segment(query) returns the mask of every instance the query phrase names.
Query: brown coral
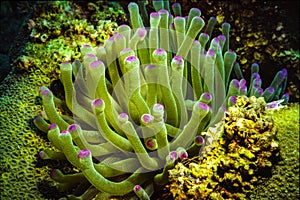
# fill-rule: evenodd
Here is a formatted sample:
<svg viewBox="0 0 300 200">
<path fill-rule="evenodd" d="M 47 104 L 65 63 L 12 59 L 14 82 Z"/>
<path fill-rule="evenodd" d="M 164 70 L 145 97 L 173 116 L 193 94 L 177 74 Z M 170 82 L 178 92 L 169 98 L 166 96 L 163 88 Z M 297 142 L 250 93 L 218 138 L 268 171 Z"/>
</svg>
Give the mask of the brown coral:
<svg viewBox="0 0 300 200">
<path fill-rule="evenodd" d="M 278 161 L 279 155 L 279 146 L 276 140 L 276 128 L 274 127 L 272 118 L 265 111 L 266 104 L 263 98 L 249 97 L 237 97 L 236 105 L 228 109 L 222 122 L 223 132 L 218 141 L 207 147 L 206 154 L 201 157 L 197 157 L 177 164 L 175 169 L 169 171 L 171 184 L 167 186 L 175 199 L 245 199 L 248 193 L 256 184 L 259 177 L 271 176 L 271 167 Z M 208 139 L 212 134 L 206 133 Z"/>
</svg>

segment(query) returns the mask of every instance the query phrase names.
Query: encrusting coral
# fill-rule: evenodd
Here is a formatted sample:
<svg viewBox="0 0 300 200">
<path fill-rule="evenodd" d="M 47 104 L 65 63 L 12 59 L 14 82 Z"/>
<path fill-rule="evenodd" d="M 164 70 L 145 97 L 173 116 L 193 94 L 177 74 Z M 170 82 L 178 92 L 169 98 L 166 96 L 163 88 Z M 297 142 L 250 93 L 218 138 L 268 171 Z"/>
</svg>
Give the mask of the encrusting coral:
<svg viewBox="0 0 300 200">
<path fill-rule="evenodd" d="M 228 109 L 225 113 L 225 116 L 216 129 L 211 128 L 206 132 L 208 140 L 217 140 L 217 142 L 205 146 L 201 157 L 196 157 L 178 164 L 174 169 L 170 170 L 170 182 L 169 189 L 175 199 L 246 199 L 247 195 L 254 187 L 257 183 L 259 177 L 267 177 L 271 175 L 271 168 L 279 159 L 279 144 L 276 138 L 277 130 L 271 117 L 270 113 L 266 112 L 266 104 L 263 98 L 240 96 L 236 99 L 236 104 Z M 208 152 L 206 148 L 210 149 Z"/>
<path fill-rule="evenodd" d="M 61 190 L 69 190 L 79 186 L 75 192 L 85 199 L 99 198 L 108 198 L 112 196 L 135 195 L 142 199 L 149 199 L 153 192 L 155 186 L 167 184 L 168 178 L 168 170 L 174 167 L 176 161 L 198 153 L 204 141 L 201 134 L 208 126 L 217 122 L 223 117 L 225 107 L 236 104 L 236 95 L 247 95 L 247 89 L 245 80 L 230 79 L 231 72 L 235 64 L 236 54 L 229 49 L 229 32 L 230 26 L 227 22 L 222 25 L 222 35 L 210 39 L 216 20 L 213 16 L 209 21 L 203 34 L 199 32 L 205 25 L 199 9 L 191 9 L 187 18 L 181 17 L 180 4 L 175 3 L 171 6 L 175 16 L 170 14 L 169 3 L 164 1 L 153 1 L 155 11 L 148 18 L 142 3 L 140 16 L 137 3 L 128 4 L 132 29 L 127 25 L 119 26 L 116 33 L 106 41 L 104 45 L 93 48 L 89 43 L 81 47 L 82 62 L 76 59 L 73 63 L 64 62 L 60 65 L 61 81 L 64 87 L 65 97 L 64 101 L 56 97 L 46 86 L 42 86 L 39 92 L 43 102 L 44 112 L 33 120 L 35 125 L 44 132 L 57 151 L 45 150 L 38 153 L 41 159 L 66 159 L 81 171 L 75 174 L 63 174 L 57 168 L 50 173 Z M 250 95 L 265 96 L 269 95 L 271 100 L 278 98 L 274 92 L 281 94 L 282 84 L 286 78 L 286 71 L 282 70 L 280 78 L 275 77 L 276 86 L 261 93 L 258 77 L 251 81 Z M 252 157 L 252 153 L 243 148 L 245 157 Z M 146 22 L 150 21 L 150 28 L 145 28 L 142 19 Z M 239 67 L 235 67 L 236 73 Z M 74 195 L 67 196 L 75 198 Z"/>
</svg>

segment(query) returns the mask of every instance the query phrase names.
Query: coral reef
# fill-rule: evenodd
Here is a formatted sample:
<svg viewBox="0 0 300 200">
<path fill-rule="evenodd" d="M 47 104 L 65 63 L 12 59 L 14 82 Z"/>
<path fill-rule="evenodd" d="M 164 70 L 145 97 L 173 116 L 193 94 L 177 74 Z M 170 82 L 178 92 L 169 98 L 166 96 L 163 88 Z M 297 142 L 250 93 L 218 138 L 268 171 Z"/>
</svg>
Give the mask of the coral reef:
<svg viewBox="0 0 300 200">
<path fill-rule="evenodd" d="M 42 160 L 36 157 L 36 152 L 43 150 L 47 153 L 53 153 L 55 149 L 47 140 L 44 134 L 36 134 L 36 130 L 32 124 L 30 124 L 31 118 L 37 111 L 41 109 L 39 98 L 35 99 L 39 86 L 44 85 L 51 86 L 51 91 L 62 99 L 64 99 L 64 95 L 58 94 L 59 82 L 53 80 L 57 79 L 60 72 L 58 67 L 61 62 L 82 58 L 79 48 L 82 44 L 89 43 L 93 46 L 97 43 L 89 37 L 89 33 L 79 36 L 75 29 L 67 32 L 61 32 L 67 37 L 61 37 L 58 35 L 51 35 L 56 32 L 45 31 L 50 35 L 45 42 L 39 45 L 42 41 L 38 38 L 33 46 L 30 42 L 29 47 L 26 49 L 25 56 L 20 59 L 21 63 L 17 62 L 18 66 L 14 66 L 22 71 L 13 71 L 5 80 L 0 87 L 1 95 L 0 101 L 1 109 L 0 119 L 1 153 L 1 181 L 0 186 L 1 199 L 9 198 L 20 199 L 57 199 L 63 195 L 52 188 L 53 180 L 47 175 L 51 168 L 60 169 L 65 174 L 79 173 L 78 177 L 74 176 L 73 180 L 82 176 L 78 170 L 67 164 L 68 162 L 59 159 L 64 159 L 63 154 L 50 155 L 60 160 Z M 278 172 L 281 176 L 280 181 L 284 180 L 288 182 L 283 186 L 275 180 L 272 183 L 271 191 L 280 187 L 280 191 L 285 195 L 287 190 L 293 193 L 292 186 L 297 185 L 296 181 L 291 184 L 291 176 L 299 176 L 292 174 L 297 172 L 297 170 L 289 171 L 288 162 L 282 162 L 282 169 Z M 71 8 L 76 8 L 69 11 L 68 19 L 75 17 L 73 11 L 80 12 L 88 11 L 88 24 L 91 16 L 89 13 L 98 10 L 92 5 L 88 8 L 79 3 L 79 5 Z M 142 198 L 149 189 L 136 186 L 132 190 L 138 197 Z M 33 22 L 29 21 L 28 28 L 33 28 L 36 23 L 40 23 L 40 18 L 35 18 Z M 52 178 L 62 175 L 59 170 L 53 170 L 51 173 Z M 57 8 L 64 10 L 64 6 L 68 6 L 71 2 L 61 2 Z M 55 16 L 50 23 L 57 20 L 65 24 L 67 20 Z M 43 35 L 44 30 L 48 30 L 46 26 L 38 30 L 40 35 Z M 106 14 L 114 13 L 115 8 L 108 8 Z M 293 156 L 292 152 L 287 151 L 286 160 Z M 283 134 L 282 141 L 289 141 L 290 138 Z M 60 185 L 64 190 L 68 184 L 57 184 L 60 189 Z M 199 138 L 195 141 L 202 145 L 203 139 Z M 18 53 L 12 52 L 14 57 L 18 56 Z M 290 145 L 291 150 L 298 145 Z M 102 12 L 100 4 L 98 15 Z M 289 178 L 284 177 L 287 170 Z M 89 191 L 98 193 L 94 188 Z M 30 6 L 22 9 L 22 10 L 31 9 Z M 68 33 L 72 33 L 72 39 Z M 70 175 L 65 177 L 72 179 Z M 79 23 L 81 18 L 77 17 Z M 46 156 L 41 153 L 39 156 Z M 60 9 L 60 13 L 65 16 Z M 288 52 L 286 58 L 289 59 Z M 186 157 L 183 152 L 182 157 Z M 278 194 L 274 194 L 275 199 Z M 66 169 L 62 166 L 67 165 Z M 79 9 L 80 6 L 85 7 Z M 54 9 L 46 11 L 50 12 Z M 265 190 L 269 189 L 267 186 Z M 96 27 L 95 23 L 92 24 Z"/>
<path fill-rule="evenodd" d="M 217 142 L 208 144 L 204 147 L 202 156 L 191 159 L 177 164 L 174 169 L 170 170 L 170 182 L 169 189 L 175 199 L 246 199 L 248 193 L 253 190 L 260 177 L 267 177 L 271 175 L 271 169 L 274 164 L 278 162 L 280 156 L 279 151 L 279 144 L 276 138 L 277 129 L 275 128 L 271 115 L 266 112 L 266 103 L 262 98 L 239 96 L 236 101 L 236 104 L 228 109 L 225 113 L 224 120 L 215 129 L 211 128 L 205 133 L 208 141 L 212 141 L 217 140 Z"/>
<path fill-rule="evenodd" d="M 49 79 L 45 79 L 45 81 L 36 80 L 36 77 L 31 76 L 27 73 L 20 74 L 10 73 L 0 86 L 1 95 L 0 98 L 0 144 L 1 148 L 0 157 L 0 166 L 1 182 L 0 180 L 1 199 L 43 199 L 43 196 L 38 191 L 41 186 L 42 179 L 44 183 L 51 182 L 49 175 L 49 170 L 57 165 L 63 167 L 62 163 L 58 164 L 58 163 L 43 167 L 36 165 L 37 156 L 36 152 L 45 148 L 52 148 L 50 144 L 40 134 L 36 134 L 37 130 L 33 129 L 33 125 L 31 122 L 32 115 L 34 115 L 41 110 L 41 106 L 36 104 L 36 100 L 33 96 L 37 91 L 39 83 L 48 84 Z M 46 183 L 48 191 L 53 193 L 55 188 L 51 188 Z"/>
<path fill-rule="evenodd" d="M 272 117 L 274 121 L 274 124 L 278 131 L 277 136 L 280 147 L 280 159 L 279 161 L 272 170 L 272 177 L 268 178 L 259 179 L 258 182 L 259 184 L 250 192 L 249 199 L 299 199 L 299 142 L 299 104 L 292 104 L 287 107 L 282 109 L 271 112 Z"/>
</svg>

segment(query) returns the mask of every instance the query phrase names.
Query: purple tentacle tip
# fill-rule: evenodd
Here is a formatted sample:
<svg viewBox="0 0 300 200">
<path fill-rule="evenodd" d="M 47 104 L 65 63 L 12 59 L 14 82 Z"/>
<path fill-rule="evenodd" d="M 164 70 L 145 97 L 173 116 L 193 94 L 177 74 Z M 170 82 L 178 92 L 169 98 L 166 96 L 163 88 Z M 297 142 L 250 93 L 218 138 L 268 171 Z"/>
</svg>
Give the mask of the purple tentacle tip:
<svg viewBox="0 0 300 200">
<path fill-rule="evenodd" d="M 281 72 L 282 76 L 285 76 L 283 77 L 287 76 L 288 73 L 286 68 L 285 68 L 281 70 L 282 74 Z"/>
<path fill-rule="evenodd" d="M 150 138 L 146 140 L 146 144 L 145 142 L 147 148 L 151 150 L 155 150 L 157 147 L 157 143 L 156 139 Z"/>
<path fill-rule="evenodd" d="M 255 73 L 252 73 L 253 78 L 260 78 L 260 76 L 258 72 L 253 72 Z"/>
<path fill-rule="evenodd" d="M 195 139 L 195 143 L 196 145 L 200 145 L 204 144 L 205 140 L 202 136 L 197 136 Z"/>
<path fill-rule="evenodd" d="M 88 55 L 87 53 L 84 57 L 94 58 L 97 57 L 93 54 L 88 53 Z"/>
<path fill-rule="evenodd" d="M 160 54 L 165 54 L 167 52 L 163 49 L 159 48 L 160 49 L 156 49 L 155 52 L 154 50 L 155 54 L 162 55 Z"/>
<path fill-rule="evenodd" d="M 94 106 L 102 106 L 104 102 L 102 99 L 99 98 L 94 100 L 93 99 L 92 104 Z"/>
<path fill-rule="evenodd" d="M 240 82 L 240 87 L 247 85 L 246 84 L 246 80 L 245 79 L 241 79 Z"/>
<path fill-rule="evenodd" d="M 159 17 L 160 16 L 159 13 L 155 12 L 152 12 L 150 15 L 150 17 L 155 18 Z"/>
<path fill-rule="evenodd" d="M 121 113 L 118 115 L 118 119 L 119 119 L 121 123 L 124 123 L 128 121 L 128 114 L 126 113 Z"/>
<path fill-rule="evenodd" d="M 290 97 L 289 93 L 285 93 L 284 95 L 287 99 L 288 98 Z"/>
<path fill-rule="evenodd" d="M 147 124 L 151 122 L 153 119 L 153 117 L 149 114 L 143 114 L 141 118 L 142 121 Z"/>
<path fill-rule="evenodd" d="M 205 37 L 209 37 L 209 34 L 205 33 L 201 33 L 201 35 Z"/>
<path fill-rule="evenodd" d="M 64 130 L 60 132 L 61 135 L 65 135 L 68 134 L 68 131 Z"/>
<path fill-rule="evenodd" d="M 233 79 L 232 81 L 233 85 L 235 88 L 239 88 L 239 81 L 237 79 Z"/>
<path fill-rule="evenodd" d="M 52 93 L 50 90 L 46 89 L 44 90 L 43 90 L 41 94 L 42 96 L 51 95 Z"/>
<path fill-rule="evenodd" d="M 154 104 L 153 109 L 154 111 L 159 112 L 164 112 L 164 106 L 161 104 Z"/>
<path fill-rule="evenodd" d="M 99 67 L 102 63 L 102 61 L 100 60 L 96 60 L 98 61 L 93 61 L 92 64 L 91 62 L 89 66 L 91 67 L 89 68 L 94 68 Z"/>
<path fill-rule="evenodd" d="M 176 151 L 172 151 L 169 153 L 169 157 L 170 161 L 173 161 L 177 159 L 178 157 L 178 153 Z"/>
<path fill-rule="evenodd" d="M 205 92 L 204 94 L 203 92 L 203 98 L 208 101 L 211 101 L 212 99 L 212 95 L 209 93 Z"/>
<path fill-rule="evenodd" d="M 215 57 L 215 53 L 214 50 L 210 49 L 207 51 L 207 53 L 208 55 L 213 57 L 214 55 Z"/>
<path fill-rule="evenodd" d="M 128 118 L 128 114 L 126 113 L 120 113 L 119 116 L 121 118 Z"/>
<path fill-rule="evenodd" d="M 198 105 L 199 108 L 203 110 L 209 110 L 209 106 L 206 104 L 202 102 L 199 102 Z"/>
<path fill-rule="evenodd" d="M 226 36 L 224 35 L 219 35 L 218 38 L 219 40 L 224 41 L 226 40 Z"/>
<path fill-rule="evenodd" d="M 188 153 L 186 151 L 182 151 L 184 152 L 181 152 L 179 156 L 180 160 L 183 160 L 188 158 Z"/>
<path fill-rule="evenodd" d="M 57 126 L 57 124 L 51 124 L 48 126 L 48 130 L 51 130 L 56 128 Z"/>
<path fill-rule="evenodd" d="M 144 28 L 138 28 L 137 31 L 138 35 L 140 38 L 144 38 L 146 36 L 147 32 L 148 31 Z"/>
<path fill-rule="evenodd" d="M 71 133 L 77 130 L 79 127 L 77 124 L 72 124 L 68 127 L 68 131 Z"/>
<path fill-rule="evenodd" d="M 90 156 L 91 154 L 92 153 L 88 150 L 82 150 L 80 151 L 79 151 L 77 156 L 79 157 L 77 158 L 86 158 Z"/>
<path fill-rule="evenodd" d="M 274 88 L 273 87 L 269 87 L 265 90 L 267 90 L 267 92 L 272 93 L 274 92 Z"/>
<path fill-rule="evenodd" d="M 183 60 L 181 56 L 174 56 L 173 60 L 177 62 L 179 63 L 177 64 L 182 64 L 183 62 Z"/>
<path fill-rule="evenodd" d="M 134 191 L 139 192 L 141 190 L 141 186 L 139 185 L 135 185 L 134 187 Z"/>
<path fill-rule="evenodd" d="M 167 10 L 163 9 L 161 10 L 159 10 L 158 13 L 161 14 L 167 14 L 169 12 Z"/>
<path fill-rule="evenodd" d="M 236 98 L 237 100 L 236 96 L 231 96 L 229 97 L 231 102 L 234 104 L 236 103 Z"/>
<path fill-rule="evenodd" d="M 127 57 L 126 57 L 125 61 L 128 62 L 134 62 L 138 60 L 136 56 L 129 56 Z"/>
</svg>

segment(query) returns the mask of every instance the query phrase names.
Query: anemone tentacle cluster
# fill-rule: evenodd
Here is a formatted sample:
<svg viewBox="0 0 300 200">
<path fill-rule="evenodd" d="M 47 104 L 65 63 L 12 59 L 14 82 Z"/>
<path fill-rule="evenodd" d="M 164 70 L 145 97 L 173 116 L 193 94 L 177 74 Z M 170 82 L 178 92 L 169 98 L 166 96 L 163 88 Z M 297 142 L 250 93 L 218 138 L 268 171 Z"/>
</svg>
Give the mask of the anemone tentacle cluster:
<svg viewBox="0 0 300 200">
<path fill-rule="evenodd" d="M 81 183 L 85 183 L 84 188 L 77 188 L 82 198 L 87 199 L 129 195 L 137 198 L 148 199 L 152 195 L 155 186 L 167 184 L 168 178 L 168 170 L 174 167 L 176 161 L 198 154 L 204 139 L 201 134 L 208 126 L 217 122 L 222 118 L 226 107 L 235 103 L 236 95 L 247 95 L 247 89 L 244 79 L 230 81 L 230 76 L 236 60 L 236 54 L 229 49 L 229 35 L 230 25 L 226 23 L 222 24 L 222 34 L 214 38 L 210 38 L 216 22 L 215 17 L 211 17 L 204 32 L 200 33 L 205 25 L 204 20 L 200 17 L 201 11 L 195 8 L 191 9 L 187 17 L 181 17 L 180 3 L 173 3 L 172 8 L 174 15 L 170 13 L 169 3 L 165 1 L 153 1 L 156 11 L 149 15 L 145 14 L 144 4 L 129 3 L 128 8 L 130 13 L 131 27 L 127 25 L 119 26 L 116 33 L 106 41 L 104 45 L 95 48 L 88 44 L 82 46 L 81 51 L 83 61 L 76 60 L 72 63 L 65 62 L 60 65 L 61 81 L 64 87 L 65 100 L 58 99 L 46 86 L 42 86 L 39 91 L 44 109 L 43 115 L 35 116 L 34 123 L 39 129 L 47 133 L 48 138 L 58 151 L 43 150 L 38 155 L 43 159 L 67 159 L 71 164 L 80 169 L 80 172 L 72 175 L 63 174 L 57 169 L 52 171 L 51 176 L 58 184 L 59 189 L 74 188 Z M 61 113 L 72 112 L 73 116 Z M 148 22 L 150 27 L 145 29 Z"/>
</svg>

